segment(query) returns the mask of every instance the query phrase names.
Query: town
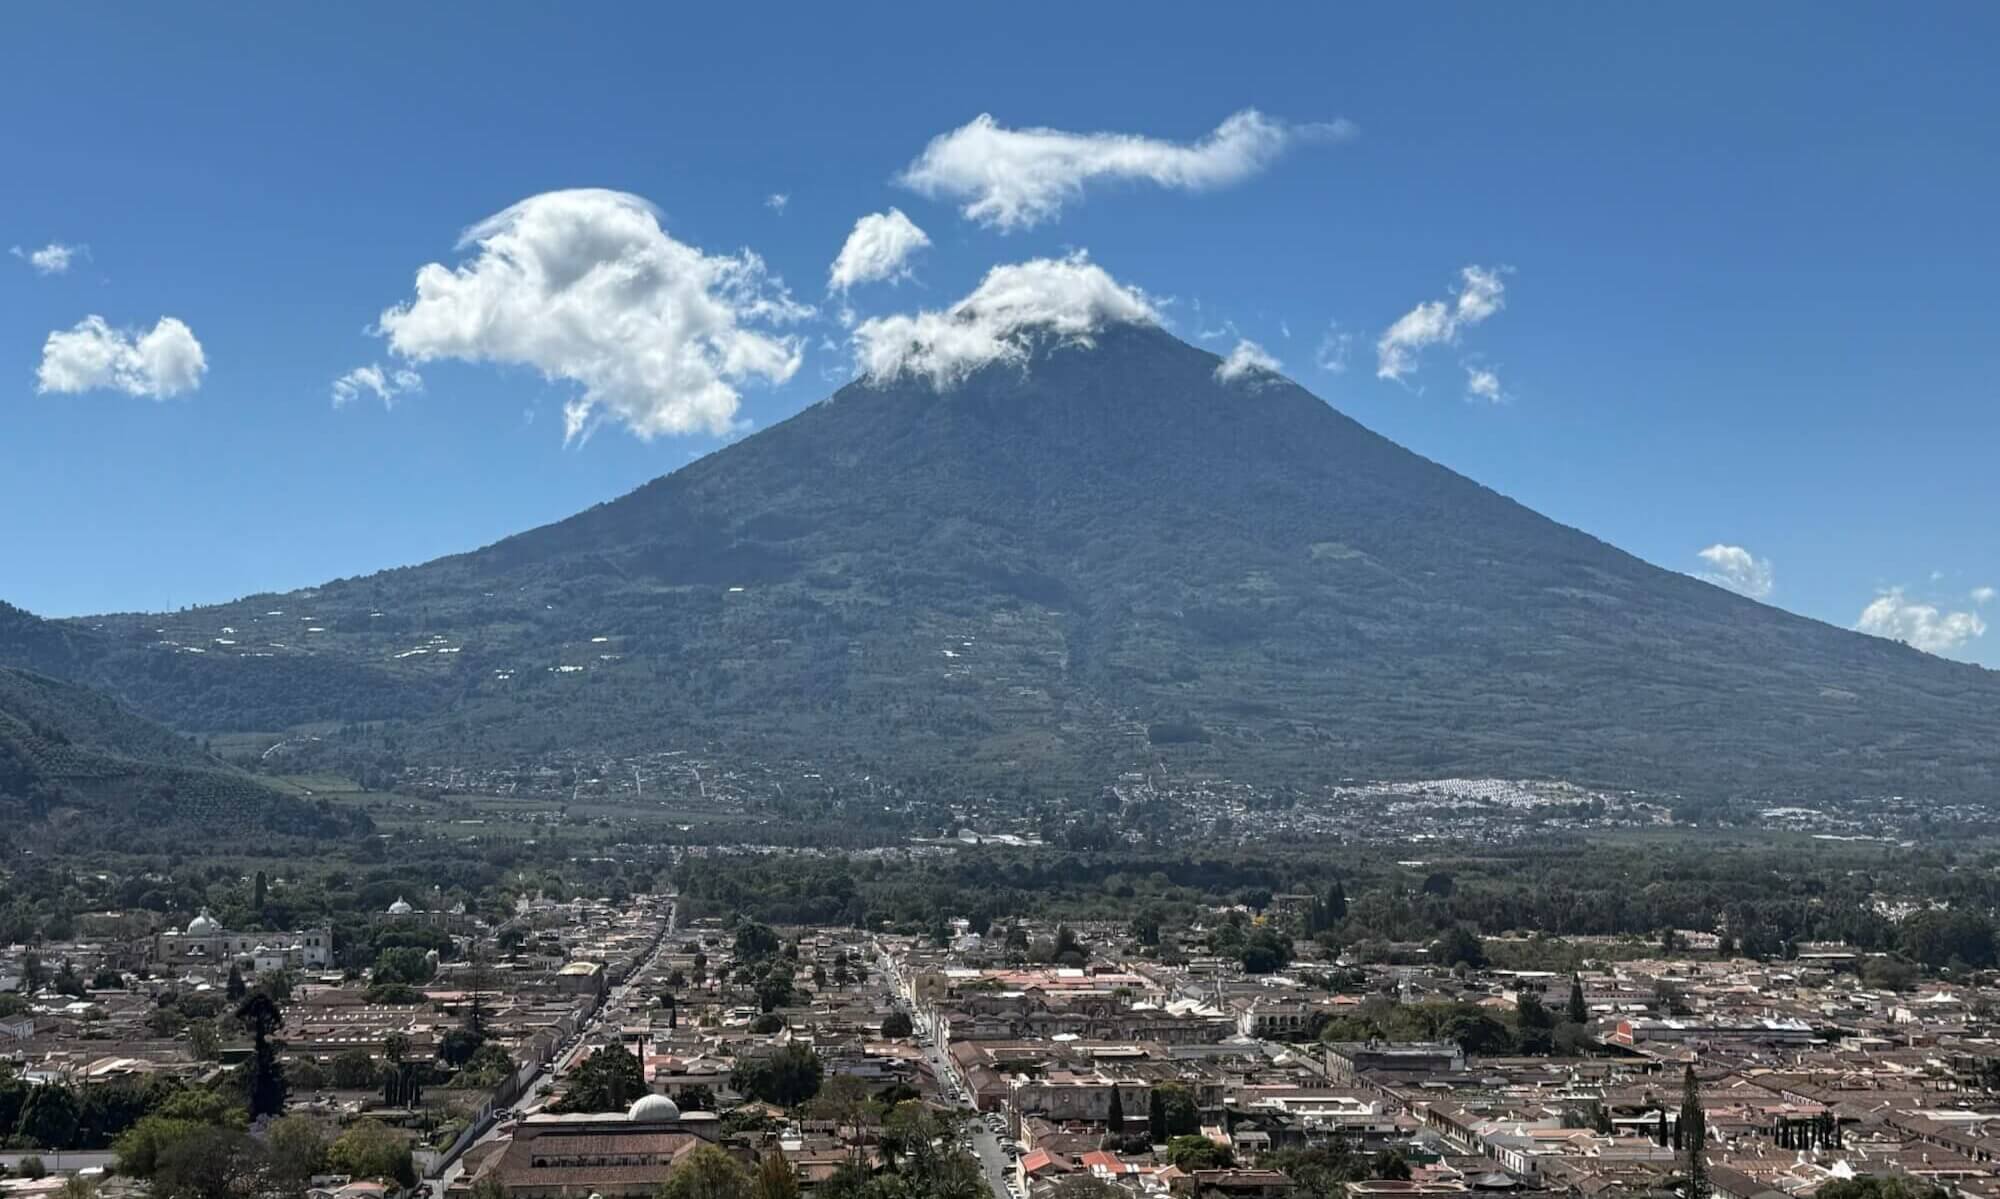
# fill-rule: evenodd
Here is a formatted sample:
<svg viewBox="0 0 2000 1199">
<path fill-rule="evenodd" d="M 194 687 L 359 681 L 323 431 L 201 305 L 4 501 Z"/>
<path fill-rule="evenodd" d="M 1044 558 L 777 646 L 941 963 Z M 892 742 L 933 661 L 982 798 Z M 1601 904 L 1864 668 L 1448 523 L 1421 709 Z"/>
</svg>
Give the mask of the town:
<svg viewBox="0 0 2000 1199">
<path fill-rule="evenodd" d="M 365 963 L 326 928 L 235 930 L 208 913 L 134 937 L 144 913 L 96 913 L 63 941 L 10 949 L 0 973 L 4 1195 L 204 1195 L 233 1169 L 309 1196 L 684 1196 L 780 1199 L 910 1193 L 1019 1199 L 1215 1196 L 1260 1199 L 1510 1195 L 1848 1196 L 1859 1186 L 1975 1196 L 2000 1192 L 2000 984 L 1975 970 L 1938 982 L 1896 955 L 1801 941 L 1771 961 L 1739 956 L 1727 939 L 1698 929 L 1670 932 L 1658 945 L 1578 937 L 1574 970 L 1503 968 L 1509 944 L 1462 933 L 1370 954 L 1327 953 L 1314 937 L 1347 901 L 1338 888 L 1210 909 L 1186 931 L 1107 921 L 992 920 L 947 914 L 927 933 L 769 924 L 697 910 L 676 894 L 524 899 L 495 921 L 435 894 L 400 895 L 367 920 Z M 1163 932 L 1192 948 L 1162 954 Z"/>
</svg>

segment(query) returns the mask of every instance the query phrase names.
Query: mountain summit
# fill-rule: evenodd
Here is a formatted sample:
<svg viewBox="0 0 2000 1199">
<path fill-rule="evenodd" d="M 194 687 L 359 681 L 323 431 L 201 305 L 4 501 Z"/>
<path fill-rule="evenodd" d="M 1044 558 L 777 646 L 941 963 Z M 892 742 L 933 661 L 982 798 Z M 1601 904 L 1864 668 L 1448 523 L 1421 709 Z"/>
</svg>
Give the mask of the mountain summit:
<svg viewBox="0 0 2000 1199">
<path fill-rule="evenodd" d="M 1356 776 L 1537 775 L 1614 785 L 1733 794 L 1987 794 L 2000 767 L 2000 675 L 1782 612 L 1639 560 L 1392 444 L 1272 372 L 1220 370 L 1220 360 L 1139 319 L 1096 330 L 1024 334 L 960 372 L 894 368 L 617 500 L 480 550 L 411 568 L 179 614 L 61 622 L 62 637 L 0 633 L 0 662 L 35 645 L 40 670 L 59 666 L 186 730 L 276 730 L 317 721 L 378 721 L 405 753 L 507 763 L 563 749 L 621 752 L 705 746 L 768 759 L 843 760 L 901 775 L 1092 784 L 1159 761 L 1275 784 Z"/>
</svg>

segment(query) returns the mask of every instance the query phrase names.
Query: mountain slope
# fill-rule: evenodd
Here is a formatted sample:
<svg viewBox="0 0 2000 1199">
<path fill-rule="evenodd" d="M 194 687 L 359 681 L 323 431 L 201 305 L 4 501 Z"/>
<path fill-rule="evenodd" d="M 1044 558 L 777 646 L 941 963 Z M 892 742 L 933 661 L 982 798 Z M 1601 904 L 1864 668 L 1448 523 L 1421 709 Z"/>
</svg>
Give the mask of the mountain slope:
<svg viewBox="0 0 2000 1199">
<path fill-rule="evenodd" d="M 214 758 L 183 737 L 135 715 L 101 693 L 24 670 L 0 667 L 0 808 L 10 829 L 69 810 L 88 811 L 99 819 L 143 826 L 199 825 L 208 829 L 257 830 L 315 836 L 354 832 L 354 821 L 273 789 Z"/>
<path fill-rule="evenodd" d="M 768 758 L 843 760 L 897 773 L 977 780 L 1099 782 L 1158 759 L 1276 783 L 1362 775 L 1520 774 L 1713 792 L 1987 795 L 2000 770 L 2000 676 L 1774 610 L 1636 559 L 1393 445 L 1275 375 L 1218 382 L 1215 357 L 1149 327 L 1117 326 L 1088 347 L 1043 344 L 1025 367 L 990 366 L 943 394 L 917 380 L 851 385 L 820 405 L 619 499 L 471 553 L 304 592 L 177 614 L 63 623 L 72 636 L 98 639 L 73 673 L 109 685 L 144 711 L 195 729 L 275 729 L 314 720 L 392 720 L 404 752 L 507 763 L 565 749 L 616 752 L 707 746 Z"/>
</svg>

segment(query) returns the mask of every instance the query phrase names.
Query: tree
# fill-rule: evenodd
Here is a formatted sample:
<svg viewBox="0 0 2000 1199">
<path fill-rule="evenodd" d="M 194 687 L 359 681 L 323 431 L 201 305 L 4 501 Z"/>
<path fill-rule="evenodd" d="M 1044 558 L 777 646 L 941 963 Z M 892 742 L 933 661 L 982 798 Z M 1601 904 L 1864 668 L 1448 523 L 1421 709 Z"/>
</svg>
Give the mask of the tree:
<svg viewBox="0 0 2000 1199">
<path fill-rule="evenodd" d="M 328 1149 L 328 1164 L 334 1170 L 359 1179 L 392 1179 L 405 1187 L 414 1186 L 417 1181 L 409 1142 L 379 1121 L 364 1119 L 349 1127 Z"/>
<path fill-rule="evenodd" d="M 1708 1177 L 1705 1150 L 1706 1139 L 1705 1116 L 1701 1103 L 1700 1090 L 1693 1063 L 1689 1062 L 1685 1069 L 1683 1100 L 1680 1115 L 1679 1133 L 1683 1157 L 1682 1166 L 1686 1182 L 1684 1192 L 1685 1199 L 1709 1199 L 1712 1192 Z"/>
<path fill-rule="evenodd" d="M 1071 1175 L 1056 1183 L 1049 1193 L 1049 1199 L 1127 1199 L 1129 1193 L 1106 1181 L 1087 1175 Z"/>
<path fill-rule="evenodd" d="M 792 1107 L 811 1099 L 819 1090 L 823 1075 L 823 1066 L 816 1054 L 807 1046 L 792 1043 L 767 1056 L 740 1061 L 732 1075 L 732 1086 L 741 1093 L 785 1107 Z"/>
<path fill-rule="evenodd" d="M 248 987 L 239 963 L 233 962 L 229 969 L 225 986 L 225 995 L 231 1003 L 243 1001 L 247 993 Z"/>
<path fill-rule="evenodd" d="M 1179 1083 L 1165 1083 L 1155 1088 L 1155 1095 L 1160 1098 L 1163 1110 L 1163 1135 L 1155 1143 L 1166 1143 L 1175 1137 L 1198 1132 L 1200 1124 L 1199 1111 L 1194 1095 L 1189 1089 Z"/>
<path fill-rule="evenodd" d="M 252 907 L 261 915 L 265 909 L 268 889 L 268 880 L 265 872 L 259 869 L 254 876 Z"/>
<path fill-rule="evenodd" d="M 881 1029 L 881 1035 L 886 1038 L 905 1038 L 911 1036 L 914 1030 L 912 1019 L 907 1013 L 899 1009 L 893 1011 L 883 1018 Z"/>
<path fill-rule="evenodd" d="M 70 1148 L 78 1130 L 80 1110 L 77 1093 L 68 1086 L 51 1084 L 34 1087 L 18 1118 L 15 1135 L 35 1147 L 54 1149 Z"/>
<path fill-rule="evenodd" d="M 1245 972 L 1249 974 L 1269 974 L 1278 971 L 1290 962 L 1294 950 L 1290 937 L 1270 926 L 1261 926 L 1252 931 L 1242 944 L 1239 955 Z"/>
<path fill-rule="evenodd" d="M 1225 1168 L 1234 1163 L 1229 1149 L 1197 1133 L 1172 1137 L 1167 1144 L 1166 1157 L 1170 1163 L 1185 1172 L 1199 1170 Z"/>
<path fill-rule="evenodd" d="M 1106 1124 L 1109 1134 L 1115 1138 L 1122 1138 L 1125 1130 L 1125 1114 L 1121 1094 L 1115 1082 L 1111 1088 L 1107 1112 Z"/>
<path fill-rule="evenodd" d="M 43 1161 L 38 1155 L 29 1155 L 20 1159 L 18 1166 L 18 1172 L 22 1178 L 33 1180 L 40 1179 L 46 1176 L 47 1170 Z"/>
<path fill-rule="evenodd" d="M 735 940 L 735 957 L 740 962 L 758 961 L 777 953 L 780 948 L 780 940 L 775 932 L 767 925 L 751 921 L 739 928 Z M 695 961 L 697 965 L 705 965 L 705 957 L 697 953 Z"/>
<path fill-rule="evenodd" d="M 1820 1187 L 1814 1194 L 1814 1199 L 1945 1199 L 1949 1192 L 1939 1186 L 1903 1176 L 1864 1175 L 1856 1178 L 1832 1181 Z"/>
<path fill-rule="evenodd" d="M 614 1043 L 598 1049 L 572 1072 L 567 1090 L 553 1108 L 559 1112 L 608 1112 L 626 1110 L 646 1089 L 642 1071 L 636 1058 L 620 1044 Z"/>
<path fill-rule="evenodd" d="M 724 1151 L 712 1145 L 703 1144 L 690 1151 L 671 1171 L 656 1192 L 658 1199 L 751 1199 L 752 1180 L 748 1171 Z"/>
<path fill-rule="evenodd" d="M 220 1056 L 221 1042 L 220 1034 L 213 1019 L 199 1019 L 190 1022 L 187 1027 L 191 1048 L 197 1060 L 208 1061 L 218 1060 Z"/>
<path fill-rule="evenodd" d="M 1534 1029 L 1545 1030 L 1553 1028 L 1554 1018 L 1541 1001 L 1540 997 L 1532 992 L 1522 992 L 1517 1003 L 1517 1023 L 1523 1029 Z"/>
<path fill-rule="evenodd" d="M 1567 1021 L 1573 1024 L 1583 1024 L 1589 1021 L 1589 1012 L 1579 975 L 1573 973 L 1571 986 L 1566 1006 L 1565 1014 Z"/>
<path fill-rule="evenodd" d="M 455 1068 L 464 1066 L 484 1044 L 484 1038 L 464 1027 L 448 1031 L 440 1038 L 438 1056 L 448 1065 Z"/>
<path fill-rule="evenodd" d="M 152 1194 L 160 1199 L 230 1199 L 234 1196 L 255 1192 L 264 1163 L 255 1141 L 239 1130 L 212 1126 L 195 1126 L 184 1135 L 162 1145 L 152 1173 Z"/>
<path fill-rule="evenodd" d="M 799 1189 L 795 1172 L 781 1152 L 774 1148 L 765 1152 L 761 1158 L 752 1187 L 750 1199 L 799 1199 Z"/>
<path fill-rule="evenodd" d="M 1434 960 L 1445 965 L 1464 964 L 1475 969 L 1482 968 L 1486 963 L 1483 947 L 1478 937 L 1469 929 L 1462 925 L 1457 925 L 1446 931 L 1434 945 Z"/>
<path fill-rule="evenodd" d="M 792 981 L 788 971 L 783 969 L 774 969 L 756 984 L 756 992 L 761 1011 L 769 1013 L 779 1007 L 789 1005 L 793 1000 Z"/>
<path fill-rule="evenodd" d="M 478 950 L 476 944 L 469 957 L 466 984 L 469 996 L 464 1015 L 463 1031 L 481 1043 L 488 1037 L 489 1014 L 485 994 L 491 983 L 483 954 Z"/>
<path fill-rule="evenodd" d="M 290 1115 L 273 1121 L 265 1134 L 265 1153 L 273 1179 L 281 1184 L 286 1193 L 304 1193 L 306 1182 L 313 1176 L 324 1172 L 329 1154 L 329 1143 L 322 1126 L 315 1120 L 304 1116 Z"/>
<path fill-rule="evenodd" d="M 253 1035 L 253 1055 L 249 1067 L 248 1105 L 251 1120 L 281 1114 L 286 1104 L 288 1089 L 271 1037 L 282 1026 L 283 1016 L 278 1006 L 267 993 L 260 991 L 250 995 L 236 1011 L 236 1017 Z"/>
<path fill-rule="evenodd" d="M 416 986 L 429 982 L 435 975 L 436 967 L 426 951 L 414 946 L 394 946 L 378 952 L 371 974 L 371 981 L 377 984 L 398 984 Z"/>
<path fill-rule="evenodd" d="M 340 1089 L 365 1089 L 374 1087 L 379 1080 L 380 1072 L 376 1063 L 368 1051 L 362 1048 L 353 1048 L 342 1052 L 333 1058 L 328 1069 L 328 1078 L 333 1086 Z"/>
<path fill-rule="evenodd" d="M 1155 1145 L 1164 1144 L 1168 1137 L 1165 1097 L 1161 1088 L 1155 1086 L 1150 1095 L 1148 1111 L 1148 1141 Z"/>
<path fill-rule="evenodd" d="M 1337 923 L 1346 919 L 1348 911 L 1347 900 L 1340 880 L 1335 880 L 1329 886 L 1324 905 L 1324 916 L 1328 923 Z"/>
</svg>

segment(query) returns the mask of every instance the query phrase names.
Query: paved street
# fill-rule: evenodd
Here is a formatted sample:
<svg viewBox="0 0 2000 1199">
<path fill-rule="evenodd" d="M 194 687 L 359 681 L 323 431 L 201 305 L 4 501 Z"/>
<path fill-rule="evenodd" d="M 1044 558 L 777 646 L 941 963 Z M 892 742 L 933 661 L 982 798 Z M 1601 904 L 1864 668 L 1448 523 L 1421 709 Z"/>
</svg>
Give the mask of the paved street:
<svg viewBox="0 0 2000 1199">
<path fill-rule="evenodd" d="M 896 989 L 896 981 L 892 966 L 886 957 L 877 957 L 876 968 L 885 985 L 891 990 L 893 1006 L 911 1016 L 917 1035 L 930 1043 L 924 1049 L 924 1055 L 940 1088 L 940 1101 L 954 1103 L 965 1115 L 974 1153 L 979 1161 L 989 1187 L 997 1199 L 1011 1199 L 1010 1184 L 1013 1177 L 1012 1163 L 1004 1152 L 1001 1140 L 985 1122 L 984 1116 L 975 1110 L 969 1093 L 955 1102 L 952 1098 L 952 1090 L 957 1081 L 934 1027 Z"/>
<path fill-rule="evenodd" d="M 607 1020 L 615 1022 L 625 1014 L 636 986 L 649 977 L 660 954 L 665 951 L 678 925 L 679 907 L 677 902 L 670 904 L 666 930 L 653 954 L 630 974 L 625 983 L 611 989 L 603 1003 L 577 1034 L 533 1080 L 513 1104 L 513 1111 L 526 1112 L 539 1104 L 553 1082 L 563 1074 L 587 1041 L 590 1033 Z M 430 1195 L 439 1197 L 462 1173 L 462 1156 L 452 1161 L 437 1178 L 429 1181 Z M 497 1121 L 466 1150 L 490 1143 L 499 1137 L 507 1121 Z"/>
</svg>

